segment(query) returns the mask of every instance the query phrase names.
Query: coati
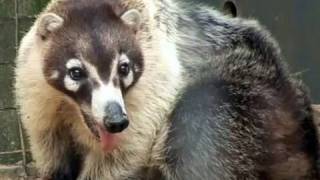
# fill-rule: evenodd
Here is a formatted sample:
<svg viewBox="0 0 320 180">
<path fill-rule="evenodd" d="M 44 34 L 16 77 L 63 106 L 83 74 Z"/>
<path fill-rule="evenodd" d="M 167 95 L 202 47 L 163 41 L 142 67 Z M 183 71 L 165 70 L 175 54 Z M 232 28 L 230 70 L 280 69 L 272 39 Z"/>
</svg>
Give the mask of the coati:
<svg viewBox="0 0 320 180">
<path fill-rule="evenodd" d="M 290 75 L 285 64 L 282 60 L 278 45 L 266 30 L 255 21 L 225 16 L 210 8 L 199 5 L 167 0 L 53 0 L 39 16 L 30 30 L 23 39 L 18 52 L 15 84 L 17 100 L 20 110 L 23 123 L 29 137 L 34 160 L 41 176 L 48 179 L 156 179 L 179 180 L 247 179 L 318 179 L 318 174 L 316 170 L 317 146 L 316 130 L 312 122 L 310 100 L 303 84 Z"/>
</svg>

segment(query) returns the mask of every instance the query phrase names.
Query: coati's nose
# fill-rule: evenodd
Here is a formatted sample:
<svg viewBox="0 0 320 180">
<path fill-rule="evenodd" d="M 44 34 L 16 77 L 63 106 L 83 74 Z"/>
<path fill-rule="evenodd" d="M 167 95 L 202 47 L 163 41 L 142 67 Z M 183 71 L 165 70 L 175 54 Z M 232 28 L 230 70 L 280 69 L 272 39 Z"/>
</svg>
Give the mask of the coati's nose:
<svg viewBox="0 0 320 180">
<path fill-rule="evenodd" d="M 126 129 L 128 127 L 129 123 L 128 117 L 127 116 L 122 109 L 122 108 L 119 104 L 115 102 L 111 102 L 110 104 L 109 102 L 105 110 L 106 116 L 103 120 L 106 130 L 110 133 L 119 133 Z"/>
</svg>

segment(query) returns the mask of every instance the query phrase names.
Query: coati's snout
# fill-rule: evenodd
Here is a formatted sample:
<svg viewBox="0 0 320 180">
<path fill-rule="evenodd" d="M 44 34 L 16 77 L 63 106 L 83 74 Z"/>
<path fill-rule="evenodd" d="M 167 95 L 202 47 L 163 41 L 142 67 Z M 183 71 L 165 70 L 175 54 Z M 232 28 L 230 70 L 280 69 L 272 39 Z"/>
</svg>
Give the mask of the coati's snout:
<svg viewBox="0 0 320 180">
<path fill-rule="evenodd" d="M 116 102 L 110 102 L 107 106 L 105 110 L 107 117 L 106 115 L 103 119 L 103 124 L 107 131 L 111 133 L 117 133 L 121 132 L 127 128 L 129 124 L 129 122 L 128 118 L 126 114 L 120 105 Z"/>
</svg>

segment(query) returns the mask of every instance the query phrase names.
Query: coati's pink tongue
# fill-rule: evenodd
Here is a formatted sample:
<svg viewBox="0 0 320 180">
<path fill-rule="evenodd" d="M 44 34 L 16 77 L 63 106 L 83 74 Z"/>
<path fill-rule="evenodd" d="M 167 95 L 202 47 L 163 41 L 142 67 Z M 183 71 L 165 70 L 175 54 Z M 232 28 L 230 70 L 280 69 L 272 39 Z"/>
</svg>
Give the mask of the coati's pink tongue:
<svg viewBox="0 0 320 180">
<path fill-rule="evenodd" d="M 99 126 L 98 127 L 98 128 L 100 139 L 101 146 L 103 151 L 108 152 L 112 151 L 116 146 L 117 140 L 119 138 L 115 137 L 117 136 L 108 132 L 103 128 Z"/>
</svg>

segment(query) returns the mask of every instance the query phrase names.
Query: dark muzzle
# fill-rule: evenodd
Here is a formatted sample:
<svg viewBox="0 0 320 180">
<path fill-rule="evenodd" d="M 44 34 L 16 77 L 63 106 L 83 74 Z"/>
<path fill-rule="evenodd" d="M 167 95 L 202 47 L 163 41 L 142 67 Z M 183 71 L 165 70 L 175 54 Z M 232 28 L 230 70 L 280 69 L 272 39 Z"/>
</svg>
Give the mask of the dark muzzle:
<svg viewBox="0 0 320 180">
<path fill-rule="evenodd" d="M 128 127 L 129 123 L 128 117 L 127 116 L 124 112 L 122 108 L 118 103 L 114 102 L 110 102 L 107 106 L 105 110 L 106 114 L 106 117 L 103 119 L 104 125 L 106 129 L 109 133 L 119 133 L 126 129 Z"/>
</svg>

